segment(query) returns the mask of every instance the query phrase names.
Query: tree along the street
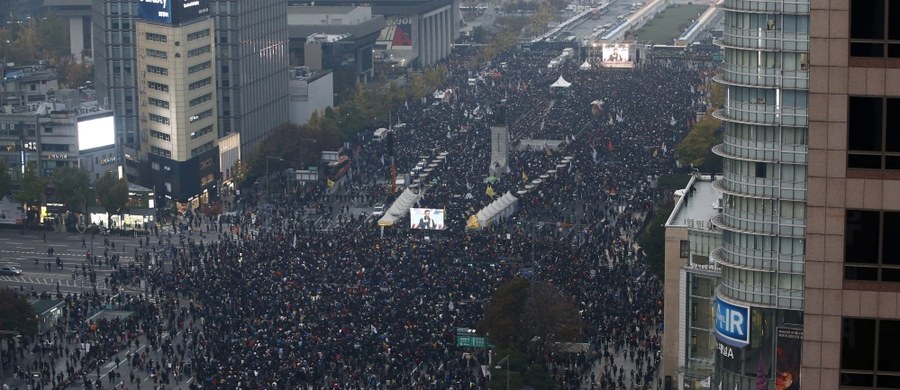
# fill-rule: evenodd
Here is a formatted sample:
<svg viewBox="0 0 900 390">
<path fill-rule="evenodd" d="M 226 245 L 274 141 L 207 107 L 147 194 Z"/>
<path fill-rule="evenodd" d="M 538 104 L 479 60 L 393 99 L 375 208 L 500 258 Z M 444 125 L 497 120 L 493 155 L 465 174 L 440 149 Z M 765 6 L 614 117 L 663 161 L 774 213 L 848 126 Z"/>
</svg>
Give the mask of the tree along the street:
<svg viewBox="0 0 900 390">
<path fill-rule="evenodd" d="M 18 202 L 30 206 L 40 206 L 43 202 L 43 198 L 47 184 L 47 180 L 38 176 L 36 162 L 28 162 L 21 181 L 21 190 L 12 196 Z"/>
<path fill-rule="evenodd" d="M 0 159 L 0 200 L 4 199 L 11 194 L 12 188 L 12 184 L 11 177 L 9 173 L 9 167 L 5 160 Z"/>
<path fill-rule="evenodd" d="M 500 348 L 509 348 L 525 352 L 534 359 L 539 360 L 548 352 L 553 351 L 557 342 L 578 342 L 583 325 L 575 304 L 554 286 L 544 282 L 516 278 L 499 287 L 485 307 L 485 314 L 483 319 L 478 325 L 479 332 L 487 335 L 489 340 Z"/>
<path fill-rule="evenodd" d="M 10 288 L 0 288 L 0 330 L 5 331 L 19 332 L 22 336 L 34 336 L 37 332 L 37 320 L 33 308 L 28 302 L 26 296 Z"/>
<path fill-rule="evenodd" d="M 87 172 L 80 168 L 76 167 L 62 167 L 56 169 L 50 180 L 50 184 L 54 188 L 53 197 L 58 201 L 64 204 L 71 211 L 83 212 L 90 186 L 90 180 Z"/>
<path fill-rule="evenodd" d="M 126 180 L 117 178 L 110 172 L 108 172 L 98 179 L 95 185 L 97 196 L 97 203 L 101 205 L 107 213 L 107 225 L 109 227 L 112 215 L 117 215 L 123 212 L 128 200 L 128 188 Z"/>
</svg>

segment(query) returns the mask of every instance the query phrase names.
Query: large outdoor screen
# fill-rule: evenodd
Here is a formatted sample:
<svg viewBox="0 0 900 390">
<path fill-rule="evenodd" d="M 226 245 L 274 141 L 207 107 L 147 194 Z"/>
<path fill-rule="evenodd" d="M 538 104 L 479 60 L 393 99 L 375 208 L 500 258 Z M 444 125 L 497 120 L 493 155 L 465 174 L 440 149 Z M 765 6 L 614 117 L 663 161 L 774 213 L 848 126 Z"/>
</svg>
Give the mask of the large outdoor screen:
<svg viewBox="0 0 900 390">
<path fill-rule="evenodd" d="M 79 151 L 83 151 L 93 149 L 109 146 L 115 144 L 115 124 L 113 114 L 109 112 L 99 114 L 85 115 L 78 118 L 77 133 Z"/>
<path fill-rule="evenodd" d="M 438 230 L 442 230 L 445 228 L 444 221 L 445 209 L 410 208 L 410 228 L 413 229 Z"/>
<path fill-rule="evenodd" d="M 138 5 L 140 18 L 147 21 L 168 24 L 180 24 L 202 16 L 207 16 L 209 13 L 209 0 L 140 0 Z"/>
<path fill-rule="evenodd" d="M 604 44 L 602 47 L 602 62 L 604 66 L 611 67 L 618 67 L 629 68 L 633 67 L 633 62 L 630 56 L 630 44 Z"/>
</svg>

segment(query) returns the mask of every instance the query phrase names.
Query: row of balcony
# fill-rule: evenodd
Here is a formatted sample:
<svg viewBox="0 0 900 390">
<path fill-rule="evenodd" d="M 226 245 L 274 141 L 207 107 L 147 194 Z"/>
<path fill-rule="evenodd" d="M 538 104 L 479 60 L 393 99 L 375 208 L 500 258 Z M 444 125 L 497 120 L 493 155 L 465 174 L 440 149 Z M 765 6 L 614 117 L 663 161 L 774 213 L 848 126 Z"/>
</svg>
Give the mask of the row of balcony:
<svg viewBox="0 0 900 390">
<path fill-rule="evenodd" d="M 727 242 L 723 242 L 722 246 L 712 251 L 709 258 L 721 265 L 736 268 L 751 270 L 761 272 L 775 272 L 793 274 L 803 274 L 805 269 L 804 254 L 785 254 L 770 250 L 761 250 L 741 247 Z"/>
<path fill-rule="evenodd" d="M 744 283 L 723 277 L 721 282 L 717 289 L 716 296 L 723 296 L 734 300 L 752 303 L 755 306 L 775 307 L 785 309 L 802 310 L 804 293 L 802 289 L 795 290 L 778 288 L 774 286 L 759 285 Z"/>
<path fill-rule="evenodd" d="M 761 141 L 749 140 L 732 136 L 726 135 L 722 138 L 724 142 L 713 149 L 714 153 L 728 159 L 787 164 L 793 164 L 806 165 L 808 161 L 808 145 L 802 144 L 788 144 L 771 141 Z"/>
<path fill-rule="evenodd" d="M 753 103 L 747 103 L 731 101 L 727 102 L 725 109 L 721 109 L 713 112 L 713 116 L 720 120 L 755 125 L 777 126 L 808 127 L 808 107 L 795 107 L 783 106 L 779 109 L 774 105 L 767 105 L 764 101 L 760 100 Z"/>
<path fill-rule="evenodd" d="M 723 38 L 717 41 L 720 45 L 731 48 L 770 51 L 809 52 L 809 33 L 791 32 L 775 29 L 747 28 L 725 27 Z"/>
<path fill-rule="evenodd" d="M 804 70 L 786 70 L 779 68 L 773 68 L 741 66 L 726 62 L 721 65 L 725 74 L 714 76 L 714 81 L 719 83 L 740 86 L 771 88 L 779 88 L 805 90 L 809 89 L 809 78 L 808 71 Z"/>
<path fill-rule="evenodd" d="M 776 0 L 725 0 L 721 8 L 728 10 L 772 14 L 782 14 L 805 15 L 810 13 L 810 0 L 804 0 L 783 1 Z"/>
<path fill-rule="evenodd" d="M 774 199 L 794 201 L 805 201 L 807 197 L 807 185 L 806 181 L 794 181 L 727 174 L 723 178 L 716 180 L 712 184 L 714 189 L 720 192 L 737 196 L 761 199 Z M 722 145 L 718 145 L 712 149 L 715 150 Z"/>
<path fill-rule="evenodd" d="M 725 230 L 750 234 L 777 236 L 786 237 L 801 238 L 805 237 L 806 229 L 806 223 L 805 219 L 792 218 L 781 218 L 769 213 L 765 214 L 752 213 L 744 212 L 726 207 L 723 212 L 716 215 L 711 219 L 712 223 L 719 228 Z"/>
</svg>

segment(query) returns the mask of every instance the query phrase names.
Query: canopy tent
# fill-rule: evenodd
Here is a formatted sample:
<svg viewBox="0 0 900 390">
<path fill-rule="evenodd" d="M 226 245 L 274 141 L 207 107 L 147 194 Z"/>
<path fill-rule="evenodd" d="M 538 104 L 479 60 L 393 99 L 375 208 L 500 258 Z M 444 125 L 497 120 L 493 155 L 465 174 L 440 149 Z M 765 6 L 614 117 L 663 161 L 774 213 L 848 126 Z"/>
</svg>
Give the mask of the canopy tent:
<svg viewBox="0 0 900 390">
<path fill-rule="evenodd" d="M 407 215 L 411 206 L 421 199 L 422 195 L 418 194 L 408 188 L 401 193 L 401 195 L 393 203 L 378 222 L 378 226 L 392 226 L 399 220 Z"/>
<path fill-rule="evenodd" d="M 590 70 L 592 67 L 590 63 L 586 60 L 585 59 L 584 63 L 579 66 L 579 69 L 582 70 Z"/>
<path fill-rule="evenodd" d="M 558 80 L 551 85 L 551 89 L 556 88 L 569 88 L 571 85 L 571 83 L 567 81 L 562 77 L 564 76 L 560 76 Z"/>
<path fill-rule="evenodd" d="M 516 210 L 518 199 L 509 191 L 478 212 L 476 216 L 479 226 L 486 226 L 499 219 L 511 216 Z"/>
</svg>

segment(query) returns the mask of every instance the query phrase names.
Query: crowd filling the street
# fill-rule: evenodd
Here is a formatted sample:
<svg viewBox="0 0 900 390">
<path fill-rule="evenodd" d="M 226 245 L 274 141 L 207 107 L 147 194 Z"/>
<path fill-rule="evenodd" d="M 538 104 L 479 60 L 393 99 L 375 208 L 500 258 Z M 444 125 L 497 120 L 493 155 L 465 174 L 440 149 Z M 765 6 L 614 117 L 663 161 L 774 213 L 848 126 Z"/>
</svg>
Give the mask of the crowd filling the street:
<svg viewBox="0 0 900 390">
<path fill-rule="evenodd" d="M 346 148 L 352 170 L 330 191 L 328 186 L 284 188 L 284 184 L 247 185 L 225 198 L 226 212 L 216 216 L 194 213 L 163 222 L 145 236 L 109 239 L 72 271 L 72 278 L 88 278 L 99 266 L 114 269 L 107 279 L 95 280 L 99 288 L 81 293 L 40 293 L 64 300 L 62 319 L 46 332 L 3 348 L 5 361 L 17 365 L 4 376 L 32 377 L 39 388 L 195 389 L 473 389 L 486 387 L 488 372 L 480 367 L 500 360 L 485 348 L 457 346 L 457 328 L 475 328 L 484 316 L 484 307 L 499 286 L 515 277 L 551 284 L 575 304 L 583 327 L 575 349 L 549 351 L 538 359 L 560 389 L 662 389 L 659 373 L 662 314 L 662 280 L 650 270 L 637 238 L 665 196 L 652 182 L 676 170 L 674 148 L 689 131 L 698 112 L 706 112 L 710 69 L 698 61 L 644 59 L 632 69 L 582 68 L 574 60 L 549 70 L 547 63 L 560 55 L 557 49 L 507 50 L 474 72 L 465 66 L 476 49 L 459 49 L 441 64 L 448 70 L 439 93 L 392 108 L 392 134 L 389 140 L 362 140 Z M 367 210 L 392 203 L 391 163 L 404 173 L 446 151 L 445 160 L 418 186 L 423 195 L 413 207 L 443 210 L 444 230 L 417 230 L 402 222 L 383 229 Z M 467 228 L 468 219 L 507 191 L 519 199 L 515 211 L 476 229 Z M 491 166 L 491 126 L 508 126 L 510 151 L 505 166 Z M 131 262 L 102 251 L 117 242 L 136 244 Z M 566 89 L 550 89 L 561 76 L 571 84 Z"/>
</svg>

